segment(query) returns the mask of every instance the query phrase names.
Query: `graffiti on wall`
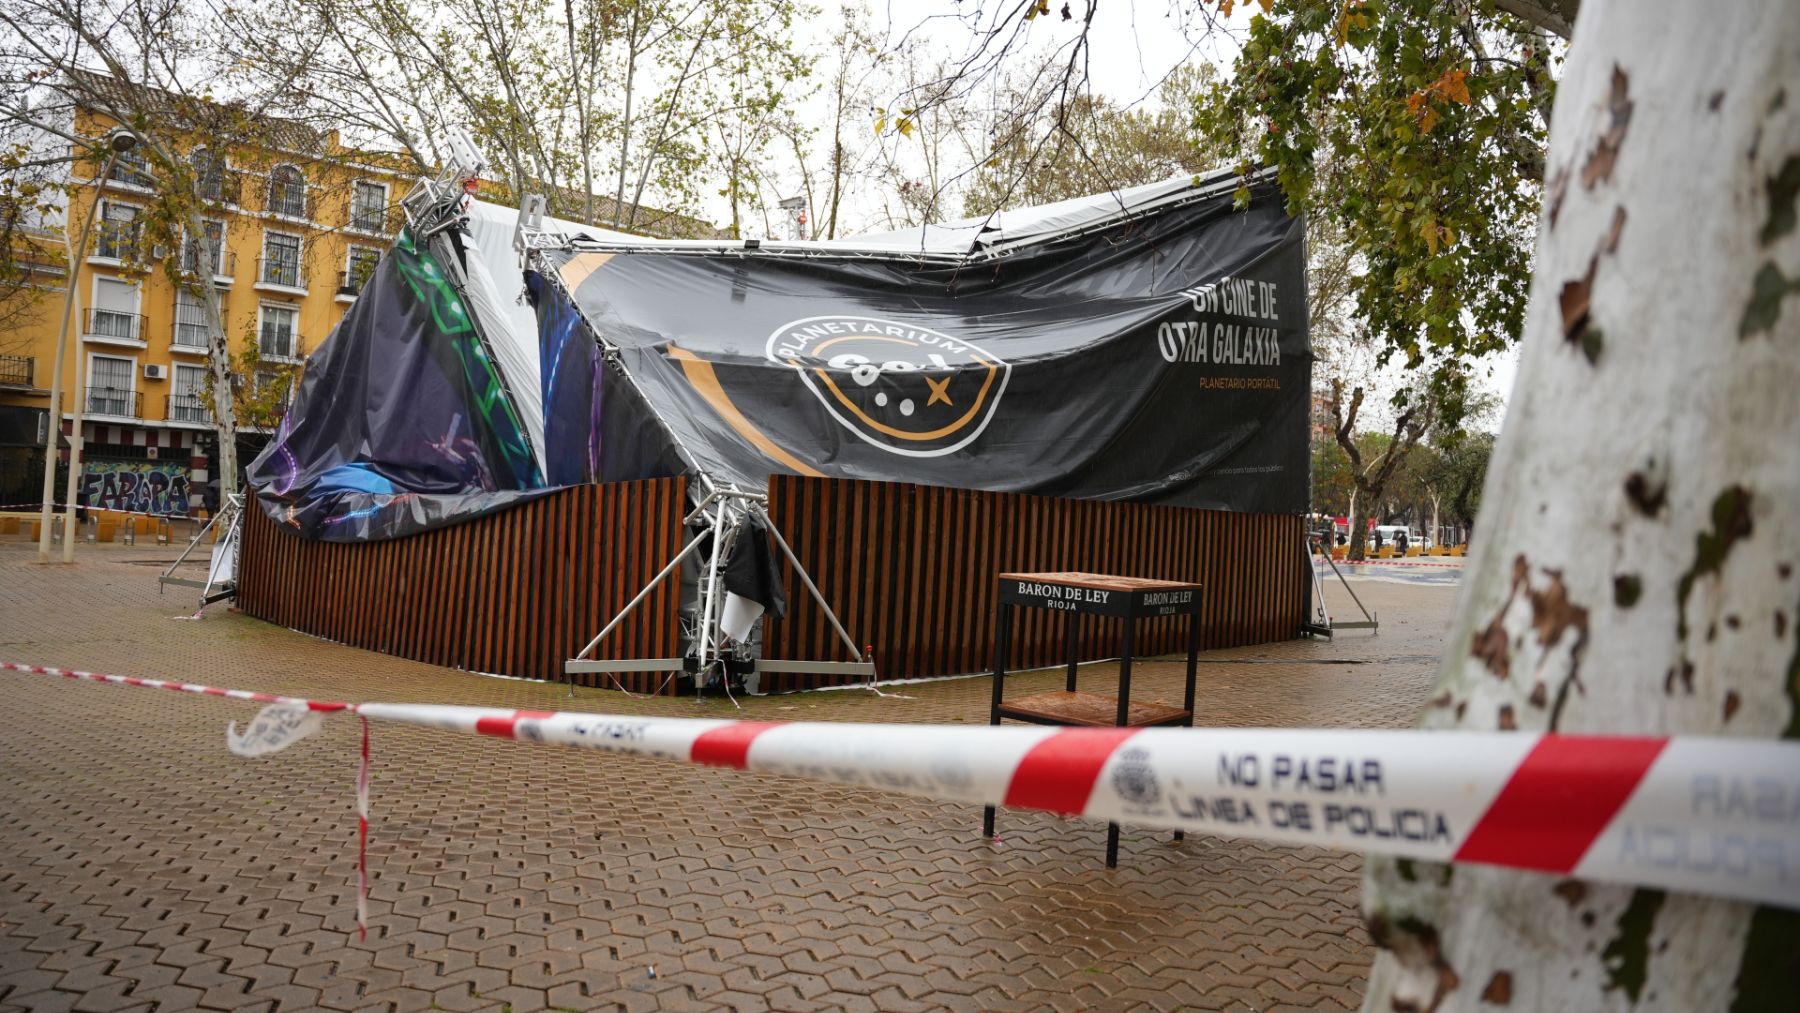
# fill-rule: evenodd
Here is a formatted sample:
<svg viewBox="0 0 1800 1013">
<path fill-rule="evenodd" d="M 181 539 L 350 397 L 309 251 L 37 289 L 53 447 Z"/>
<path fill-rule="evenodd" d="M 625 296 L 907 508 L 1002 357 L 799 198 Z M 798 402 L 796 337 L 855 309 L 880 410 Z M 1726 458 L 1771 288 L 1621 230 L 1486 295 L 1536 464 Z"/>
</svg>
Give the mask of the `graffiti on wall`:
<svg viewBox="0 0 1800 1013">
<path fill-rule="evenodd" d="M 184 464 L 156 461 L 85 461 L 82 482 L 82 501 L 87 507 L 170 515 L 184 515 L 189 512 L 190 484 L 188 469 Z"/>
</svg>

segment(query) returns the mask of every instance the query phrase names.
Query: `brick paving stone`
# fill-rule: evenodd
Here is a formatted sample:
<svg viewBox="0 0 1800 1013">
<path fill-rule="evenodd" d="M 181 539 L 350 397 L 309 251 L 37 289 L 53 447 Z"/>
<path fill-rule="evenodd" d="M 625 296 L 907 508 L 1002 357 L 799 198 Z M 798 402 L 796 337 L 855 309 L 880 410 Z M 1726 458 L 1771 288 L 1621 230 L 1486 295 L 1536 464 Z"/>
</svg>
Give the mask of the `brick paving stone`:
<svg viewBox="0 0 1800 1013">
<path fill-rule="evenodd" d="M 5 673 L 8 713 L 0 741 L 0 1010 L 88 1008 L 445 1009 L 984 1009 L 1350 1008 L 1358 1005 L 1372 951 L 1357 912 L 1361 862 L 1355 855 L 1194 835 L 1184 842 L 1127 828 L 1119 869 L 1102 866 L 1104 828 L 1039 814 L 1004 812 L 998 844 L 979 839 L 979 810 L 867 791 L 389 726 L 373 728 L 370 939 L 355 939 L 354 721 L 329 722 L 316 738 L 274 758 L 235 760 L 221 746 L 223 724 L 255 714 L 241 703 Z M 310 696 L 707 717 L 739 716 L 725 700 L 656 699 L 475 676 L 320 642 L 214 606 L 201 622 L 174 621 L 191 600 L 155 592 L 164 547 L 81 546 L 74 568 L 37 565 L 31 543 L 0 539 L 0 658 Z M 1356 591 L 1384 617 L 1381 633 L 1235 649 L 1202 656 L 1197 723 L 1218 726 L 1406 727 L 1427 698 L 1455 589 L 1360 581 Z M 849 690 L 744 700 L 742 716 L 773 720 L 984 723 L 990 684 L 981 678 L 906 686 L 903 699 Z M 1179 695 L 1180 664 L 1163 659 L 1133 669 L 1142 699 Z M 1009 694 L 1060 686 L 1060 671 L 1014 675 Z M 1109 683 L 1108 665 L 1082 678 Z"/>
<path fill-rule="evenodd" d="M 47 1013 L 70 1010 L 81 997 L 78 993 L 51 991 L 40 991 L 27 994 L 21 993 L 16 995 L 11 999 L 18 1004 L 9 1008 Z"/>
</svg>

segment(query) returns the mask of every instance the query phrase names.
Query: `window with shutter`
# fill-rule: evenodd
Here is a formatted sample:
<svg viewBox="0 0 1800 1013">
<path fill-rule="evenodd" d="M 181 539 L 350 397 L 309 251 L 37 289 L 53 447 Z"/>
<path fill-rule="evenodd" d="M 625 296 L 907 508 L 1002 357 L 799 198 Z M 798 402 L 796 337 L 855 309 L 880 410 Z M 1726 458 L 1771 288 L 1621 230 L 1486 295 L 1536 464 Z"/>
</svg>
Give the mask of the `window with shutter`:
<svg viewBox="0 0 1800 1013">
<path fill-rule="evenodd" d="M 204 221 L 203 225 L 205 234 L 201 239 L 188 234 L 182 248 L 182 270 L 191 273 L 201 273 L 203 263 L 205 271 L 215 276 L 225 276 L 225 223 L 218 221 Z"/>
<path fill-rule="evenodd" d="M 90 355 L 88 395 L 86 409 L 87 413 L 120 416 L 134 416 L 135 395 L 133 387 L 135 359 L 98 355 Z"/>
<path fill-rule="evenodd" d="M 208 328 L 205 308 L 200 297 L 187 291 L 178 289 L 176 293 L 174 346 L 184 349 L 205 350 L 208 344 Z"/>
<path fill-rule="evenodd" d="M 281 358 L 296 358 L 296 346 L 297 312 L 291 308 L 264 305 L 261 309 L 261 320 L 259 350 L 263 356 Z"/>
<path fill-rule="evenodd" d="M 139 209 L 134 206 L 108 200 L 101 202 L 99 219 L 96 223 L 95 256 L 120 260 L 132 260 L 137 256 L 140 227 L 138 220 Z"/>
<path fill-rule="evenodd" d="M 108 278 L 95 278 L 94 301 L 87 331 L 88 335 L 138 340 L 138 289 L 137 285 Z"/>
<path fill-rule="evenodd" d="M 207 407 L 204 401 L 205 379 L 205 368 L 197 365 L 176 364 L 173 369 L 168 418 L 174 421 L 204 423 L 208 421 Z"/>
</svg>

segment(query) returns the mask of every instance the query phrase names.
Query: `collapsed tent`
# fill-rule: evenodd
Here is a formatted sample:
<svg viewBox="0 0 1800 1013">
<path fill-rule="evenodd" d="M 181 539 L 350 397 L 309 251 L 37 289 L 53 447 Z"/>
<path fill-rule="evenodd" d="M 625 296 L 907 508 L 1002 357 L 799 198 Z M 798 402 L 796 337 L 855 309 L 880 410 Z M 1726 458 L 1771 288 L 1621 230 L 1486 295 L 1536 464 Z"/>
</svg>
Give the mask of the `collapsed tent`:
<svg viewBox="0 0 1800 1013">
<path fill-rule="evenodd" d="M 1235 176 L 1175 181 L 973 221 L 827 243 L 658 241 L 543 219 L 532 232 L 521 299 L 513 210 L 469 201 L 462 221 L 423 245 L 409 232 L 383 260 L 334 336 L 316 353 L 276 438 L 250 471 L 262 507 L 303 535 L 338 540 L 391 537 L 491 510 L 547 487 L 698 472 L 710 482 L 755 491 L 772 471 L 1266 512 L 1305 510 L 1311 355 L 1307 335 L 1302 222 L 1287 216 L 1270 182 L 1255 181 L 1248 209 L 1234 208 Z"/>
<path fill-rule="evenodd" d="M 544 337 L 546 448 L 553 468 L 588 463 L 592 470 L 565 479 L 613 481 L 689 468 L 741 489 L 760 489 L 771 471 L 1267 512 L 1300 512 L 1306 505 L 1310 355 L 1307 341 L 1302 228 L 1267 191 L 1245 211 L 1234 210 L 1229 188 L 1183 187 L 1188 202 L 1141 210 L 1129 193 L 1085 205 L 1113 215 L 1014 240 L 1008 232 L 975 235 L 975 251 L 764 247 L 732 250 L 620 246 L 577 239 L 535 255 L 529 278 Z M 607 369 L 570 350 L 604 348 Z M 935 227 L 922 237 L 964 233 L 956 227 Z"/>
<path fill-rule="evenodd" d="M 540 462 L 541 421 L 534 428 L 508 389 L 517 386 L 517 364 L 511 386 L 477 327 L 474 305 L 493 304 L 492 290 L 471 297 L 444 265 L 444 254 L 420 248 L 409 230 L 378 263 L 353 306 L 331 336 L 309 360 L 293 403 L 271 442 L 247 470 L 261 507 L 289 528 L 309 537 L 345 541 L 398 536 L 502 507 L 545 487 Z"/>
<path fill-rule="evenodd" d="M 831 242 L 654 241 L 469 200 L 456 173 L 425 182 L 407 200 L 409 226 L 332 336 L 310 360 L 292 408 L 249 474 L 258 504 L 290 532 L 327 541 L 392 538 L 479 515 L 565 485 L 687 475 L 696 501 L 686 574 L 701 658 L 751 634 L 746 598 L 779 614 L 760 500 L 770 474 L 885 481 L 1258 512 L 1303 513 L 1308 501 L 1310 367 L 1303 229 L 1268 177 L 1223 172 L 988 217 Z"/>
</svg>

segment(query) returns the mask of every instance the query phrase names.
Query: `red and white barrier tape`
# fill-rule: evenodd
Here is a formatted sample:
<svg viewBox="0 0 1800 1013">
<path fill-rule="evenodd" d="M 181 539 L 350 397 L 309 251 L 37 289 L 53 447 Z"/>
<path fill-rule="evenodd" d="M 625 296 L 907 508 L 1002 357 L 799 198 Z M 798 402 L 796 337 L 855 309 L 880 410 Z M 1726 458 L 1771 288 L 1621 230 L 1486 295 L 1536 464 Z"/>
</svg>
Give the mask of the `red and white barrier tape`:
<svg viewBox="0 0 1800 1013">
<path fill-rule="evenodd" d="M 366 940 L 368 882 L 367 859 L 368 823 L 370 812 L 371 771 L 370 766 L 370 732 L 368 719 L 361 716 L 361 746 L 359 771 L 357 783 L 356 806 L 358 817 L 358 887 L 356 913 L 359 937 Z"/>
<path fill-rule="evenodd" d="M 78 504 L 77 509 L 97 513 L 105 513 L 149 517 L 166 520 L 195 520 L 199 519 L 186 514 L 130 510 L 91 505 Z M 15 504 L 0 504 L 0 511 L 19 511 L 28 510 L 41 511 L 42 503 L 38 502 Z M 58 512 L 66 511 L 69 504 L 58 502 L 53 504 L 53 509 Z"/>
<path fill-rule="evenodd" d="M 139 678 L 54 667 L 0 661 L 0 670 L 55 676 L 72 679 L 167 690 L 274 704 L 294 705 L 321 714 L 351 709 L 351 705 L 343 702 L 317 701 L 242 690 L 224 689 L 197 684 L 172 682 L 163 680 Z"/>
<path fill-rule="evenodd" d="M 1464 568 L 1464 564 L 1460 562 L 1452 563 L 1448 562 L 1424 561 L 1405 559 L 1385 560 L 1378 559 L 1357 561 L 1349 565 L 1367 565 L 1460 569 Z"/>
<path fill-rule="evenodd" d="M 1256 729 L 1061 729 L 1032 726 L 869 725 L 655 718 L 369 703 L 354 708 L 363 717 L 529 741 L 557 743 L 902 792 L 938 800 L 1037 809 L 1088 819 L 1443 861 L 1482 863 L 1595 880 L 1694 891 L 1800 909 L 1800 743 L 1716 739 L 1459 732 Z"/>
<path fill-rule="evenodd" d="M 1379 565 L 1448 568 L 1464 568 L 1462 561 L 1454 562 L 1446 562 L 1434 560 L 1394 559 L 1380 559 L 1368 558 L 1361 560 L 1335 559 L 1336 564 L 1342 566 Z M 1318 567 L 1323 570 L 1323 564 L 1314 563 Z"/>
<path fill-rule="evenodd" d="M 1259 729 L 1064 729 L 1040 727 L 769 722 L 624 716 L 419 704 L 364 703 L 347 707 L 361 718 L 799 777 L 954 802 L 1039 809 L 1067 816 L 1439 861 L 1480 863 L 1594 880 L 1711 894 L 1792 908 L 1800 901 L 1800 742 L 1467 732 Z M 315 731 L 326 711 L 310 700 L 271 703 L 230 746 L 242 756 L 275 752 Z"/>
</svg>

